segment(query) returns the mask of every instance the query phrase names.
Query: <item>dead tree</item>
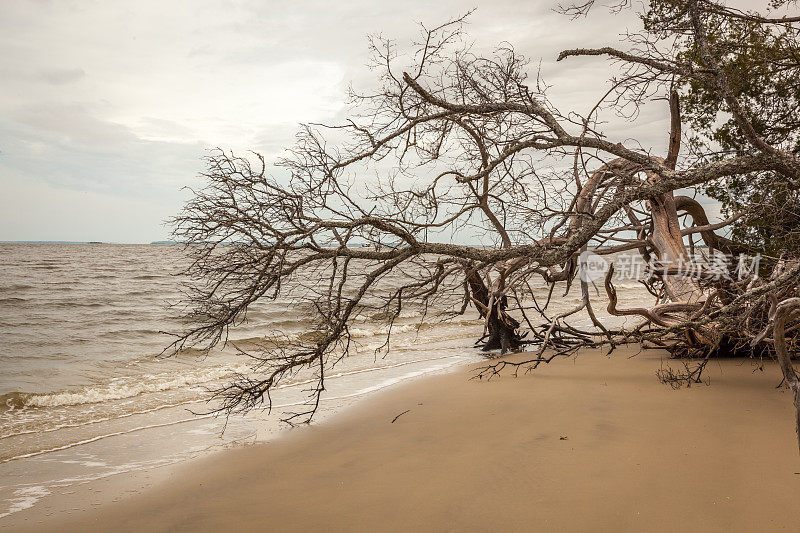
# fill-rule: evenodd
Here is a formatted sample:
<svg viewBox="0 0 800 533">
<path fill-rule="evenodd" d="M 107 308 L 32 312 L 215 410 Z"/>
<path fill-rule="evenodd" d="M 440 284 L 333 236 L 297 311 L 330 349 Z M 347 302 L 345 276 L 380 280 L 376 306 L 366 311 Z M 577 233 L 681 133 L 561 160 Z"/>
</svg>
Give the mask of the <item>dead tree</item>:
<svg viewBox="0 0 800 533">
<path fill-rule="evenodd" d="M 767 258 L 773 274 L 716 278 L 694 264 L 689 250 L 700 242 L 727 255 L 730 262 L 759 251 L 716 232 L 748 215 L 739 212 L 713 225 L 691 191 L 729 179 L 756 174 L 795 192 L 800 184 L 800 161 L 793 149 L 800 132 L 786 117 L 754 117 L 727 77 L 731 61 L 761 61 L 723 36 L 727 23 L 772 35 L 778 48 L 797 51 L 798 18 L 776 18 L 733 10 L 712 0 L 650 1 L 644 30 L 629 37 L 631 51 L 610 48 L 565 50 L 558 59 L 605 55 L 619 66 L 610 88 L 585 114 L 560 112 L 548 99 L 539 77 L 528 79 L 528 61 L 507 44 L 486 57 L 473 52 L 462 35 L 463 18 L 423 32 L 406 68 L 397 70 L 398 48 L 392 41 L 376 37 L 369 41 L 379 75 L 377 87 L 363 94 L 352 92 L 353 119 L 338 126 L 306 125 L 298 135 L 296 145 L 271 175 L 263 157 L 243 158 L 218 150 L 207 158 L 206 183 L 175 220 L 175 234 L 191 255 L 190 317 L 195 325 L 176 342 L 211 347 L 225 340 L 228 328 L 242 322 L 251 303 L 291 293 L 313 313 L 313 337 L 273 344 L 254 354 L 255 370 L 219 392 L 225 411 L 245 410 L 267 400 L 272 387 L 299 368 L 315 368 L 317 381 L 307 410 L 294 416 L 307 421 L 317 409 L 327 370 L 351 349 L 350 327 L 357 317 L 378 312 L 391 327 L 405 306 L 416 305 L 445 316 L 455 316 L 474 306 L 485 321 L 484 349 L 505 352 L 533 346 L 533 356 L 522 362 L 501 361 L 484 369 L 488 375 L 508 366 L 531 367 L 582 347 L 647 341 L 684 355 L 707 357 L 724 352 L 779 357 L 786 381 L 798 395 L 797 380 L 789 358 L 798 345 L 798 250 L 787 249 L 783 257 Z M 635 249 L 652 265 L 646 284 L 654 299 L 649 307 L 629 308 L 619 301 L 609 268 L 601 296 L 592 296 L 590 281 L 581 276 L 589 249 L 600 256 Z M 680 156 L 689 134 L 681 109 L 683 95 L 702 89 L 720 100 L 743 144 L 734 152 L 705 148 Z M 601 113 L 628 113 L 649 99 L 667 99 L 672 119 L 661 156 L 633 143 L 609 138 L 599 129 Z M 550 316 L 547 302 L 534 301 L 531 286 L 538 283 L 554 288 L 580 284 L 581 300 L 575 308 Z M 642 317 L 634 329 L 619 330 L 599 321 L 593 306 L 599 303 L 613 315 Z M 775 77 L 800 75 L 797 53 L 787 53 L 761 67 L 775 70 Z M 448 235 L 460 231 L 484 242 L 482 247 L 448 243 Z M 786 134 L 777 143 L 760 134 L 765 121 Z M 569 321 L 580 313 L 589 316 L 593 329 L 581 329 Z M 390 275 L 403 281 L 388 291 L 383 281 Z M 585 14 L 591 3 L 567 11 L 573 15 Z"/>
</svg>

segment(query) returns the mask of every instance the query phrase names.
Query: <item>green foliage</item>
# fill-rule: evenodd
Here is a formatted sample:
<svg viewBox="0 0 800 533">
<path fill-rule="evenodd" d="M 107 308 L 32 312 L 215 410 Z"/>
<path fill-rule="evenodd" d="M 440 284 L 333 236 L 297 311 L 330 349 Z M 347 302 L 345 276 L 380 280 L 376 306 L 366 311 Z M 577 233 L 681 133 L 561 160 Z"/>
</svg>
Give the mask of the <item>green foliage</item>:
<svg viewBox="0 0 800 533">
<path fill-rule="evenodd" d="M 705 16 L 703 20 L 713 54 L 726 76 L 732 93 L 740 103 L 758 135 L 774 148 L 800 155 L 800 49 L 798 24 L 767 24 L 757 20 L 720 13 Z M 723 183 L 709 184 L 704 192 L 721 202 L 726 215 L 745 210 L 747 215 L 736 222 L 733 229 L 733 239 L 759 248 L 770 254 L 777 254 L 781 251 L 800 257 L 800 194 L 789 187 L 786 179 L 774 172 L 729 178 Z M 681 108 L 684 121 L 691 127 L 690 143 L 693 153 L 712 158 L 730 154 L 747 154 L 755 151 L 730 113 L 720 92 L 711 78 L 681 80 Z M 670 34 L 676 37 L 676 60 L 701 72 L 707 67 L 700 57 L 690 24 L 686 2 L 673 0 L 653 1 L 643 17 L 645 27 L 663 36 Z M 769 7 L 781 7 L 786 1 L 771 1 Z"/>
<path fill-rule="evenodd" d="M 772 173 L 757 173 L 730 179 L 722 184 L 711 184 L 706 187 L 705 193 L 721 202 L 726 213 L 745 212 L 745 216 L 733 225 L 732 240 L 756 247 L 769 256 L 778 257 L 782 254 L 800 258 L 800 195 L 796 189 L 792 190 Z"/>
</svg>

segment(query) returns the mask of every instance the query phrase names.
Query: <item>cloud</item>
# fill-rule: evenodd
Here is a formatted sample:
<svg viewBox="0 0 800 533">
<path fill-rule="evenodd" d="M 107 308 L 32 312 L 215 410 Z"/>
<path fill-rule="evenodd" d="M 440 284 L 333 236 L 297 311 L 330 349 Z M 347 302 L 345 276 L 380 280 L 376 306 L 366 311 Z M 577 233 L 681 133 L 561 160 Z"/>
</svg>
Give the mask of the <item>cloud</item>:
<svg viewBox="0 0 800 533">
<path fill-rule="evenodd" d="M 38 105 L 31 104 L 10 109 L 7 113 L 8 117 L 19 124 L 28 127 L 30 131 L 34 131 L 43 139 L 64 144 L 76 144 L 101 148 L 122 143 L 134 141 L 136 137 L 127 126 L 99 119 L 94 116 L 83 106 L 75 104 L 43 103 Z"/>
<path fill-rule="evenodd" d="M 3 180 L 0 184 L 0 240 L 54 240 L 120 242 L 146 242 L 166 239 L 168 231 L 165 221 L 174 214 L 174 202 L 186 200 L 186 196 L 168 199 L 129 197 L 88 190 L 70 190 L 44 183 L 16 181 L 10 182 Z"/>
<path fill-rule="evenodd" d="M 38 183 L 65 190 L 100 192 L 121 197 L 151 198 L 157 201 L 168 197 L 177 198 L 180 187 L 194 183 L 201 166 L 200 158 L 204 152 L 204 147 L 198 143 L 153 141 L 141 139 L 124 126 L 98 119 L 77 107 L 53 107 L 40 110 L 25 108 L 11 114 L 16 120 L 0 120 L 0 182 L 18 182 L 24 185 Z"/>
<path fill-rule="evenodd" d="M 15 208 L 14 234 L 2 238 L 51 239 L 57 225 L 60 239 L 84 238 L 86 225 L 101 220 L 108 238 L 117 230 L 124 239 L 147 242 L 164 236 L 152 234 L 161 223 L 141 220 L 149 202 L 175 214 L 186 196 L 179 188 L 195 182 L 205 148 L 218 146 L 242 152 L 249 149 L 263 151 L 271 161 L 293 143 L 299 122 L 333 122 L 344 118 L 347 85 L 369 89 L 377 74 L 366 67 L 368 56 L 365 35 L 373 32 L 396 38 L 401 47 L 418 36 L 420 22 L 432 26 L 463 14 L 467 9 L 460 0 L 390 2 L 313 0 L 299 3 L 246 0 L 142 1 L 131 3 L 66 0 L 62 2 L 11 2 L 4 6 L 0 26 L 0 186 L 22 200 L 5 198 L 0 208 Z M 605 89 L 610 69 L 601 59 L 554 62 L 559 50 L 570 47 L 614 44 L 619 33 L 638 23 L 632 16 L 614 17 L 600 9 L 590 18 L 573 22 L 553 12 L 556 1 L 480 0 L 466 28 L 477 50 L 487 51 L 506 41 L 532 60 L 531 76 L 540 65 L 553 101 L 563 111 L 586 112 Z M 658 103 L 645 109 L 638 129 L 611 117 L 607 132 L 641 139 L 644 145 L 662 149 L 666 133 L 665 112 Z M 17 209 L 20 202 L 36 202 L 35 209 Z M 104 217 L 109 205 L 114 205 L 118 217 Z M 60 213 L 58 221 L 41 213 Z"/>
<path fill-rule="evenodd" d="M 86 74 L 84 70 L 80 68 L 76 68 L 72 69 L 44 69 L 39 72 L 38 78 L 47 83 L 54 85 L 60 85 L 75 82 L 85 77 Z"/>
</svg>

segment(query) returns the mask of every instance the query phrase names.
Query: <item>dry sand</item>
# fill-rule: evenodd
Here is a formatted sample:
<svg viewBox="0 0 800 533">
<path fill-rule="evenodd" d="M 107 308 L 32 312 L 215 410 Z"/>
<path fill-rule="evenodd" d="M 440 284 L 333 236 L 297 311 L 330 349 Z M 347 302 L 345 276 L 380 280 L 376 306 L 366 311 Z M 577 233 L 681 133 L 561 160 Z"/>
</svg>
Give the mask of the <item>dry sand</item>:
<svg viewBox="0 0 800 533">
<path fill-rule="evenodd" d="M 662 363 L 663 353 L 650 351 L 629 359 L 631 352 L 619 350 L 609 358 L 595 350 L 539 368 L 534 374 L 501 377 L 487 383 L 471 379 L 467 369 L 418 381 L 372 397 L 328 423 L 296 431 L 274 442 L 223 452 L 173 468 L 165 480 L 123 501 L 36 525 L 36 531 L 261 531 L 489 531 L 745 531 L 800 530 L 800 468 L 789 393 L 776 388 L 780 371 L 769 363 L 761 371 L 753 361 L 727 360 L 712 363 L 707 371 L 712 383 L 676 391 L 657 382 L 654 373 Z"/>
</svg>

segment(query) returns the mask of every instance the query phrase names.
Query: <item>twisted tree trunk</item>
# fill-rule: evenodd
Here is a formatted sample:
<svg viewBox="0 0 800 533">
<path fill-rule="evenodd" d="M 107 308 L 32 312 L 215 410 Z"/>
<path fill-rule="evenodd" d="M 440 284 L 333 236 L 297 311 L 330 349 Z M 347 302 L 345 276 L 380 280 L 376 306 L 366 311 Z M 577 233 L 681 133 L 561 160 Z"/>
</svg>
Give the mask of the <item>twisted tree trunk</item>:
<svg viewBox="0 0 800 533">
<path fill-rule="evenodd" d="M 800 310 L 800 298 L 791 298 L 782 302 L 777 306 L 774 322 L 773 336 L 775 349 L 785 382 L 793 392 L 793 402 L 796 412 L 795 418 L 796 424 L 796 430 L 798 438 L 798 446 L 800 449 L 800 380 L 792 364 L 785 336 L 785 324 L 790 315 Z"/>
<path fill-rule="evenodd" d="M 489 288 L 476 270 L 468 270 L 467 275 L 467 280 L 473 301 L 476 305 L 481 317 L 487 321 L 484 336 L 480 339 L 483 343 L 482 349 L 486 351 L 500 349 L 503 353 L 519 349 L 523 343 L 521 338 L 517 331 L 520 325 L 518 321 L 506 312 L 508 298 L 504 295 L 496 299 Z"/>
</svg>

